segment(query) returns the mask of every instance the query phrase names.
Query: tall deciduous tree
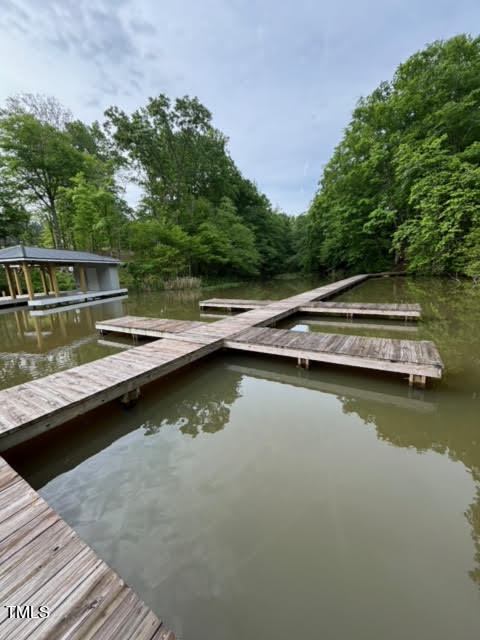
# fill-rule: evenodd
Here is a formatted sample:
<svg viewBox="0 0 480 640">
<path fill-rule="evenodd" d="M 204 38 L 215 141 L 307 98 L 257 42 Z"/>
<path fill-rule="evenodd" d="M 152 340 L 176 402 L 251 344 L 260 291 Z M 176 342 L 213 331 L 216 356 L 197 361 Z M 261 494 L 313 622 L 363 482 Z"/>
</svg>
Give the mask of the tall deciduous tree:
<svg viewBox="0 0 480 640">
<path fill-rule="evenodd" d="M 12 114 L 6 113 L 0 119 L 0 148 L 3 152 L 0 161 L 15 183 L 17 189 L 24 194 L 26 202 L 32 207 L 44 213 L 51 229 L 56 247 L 63 247 L 63 241 L 57 207 L 57 199 L 60 187 L 68 186 L 70 178 L 81 170 L 83 162 L 83 154 L 72 147 L 68 134 L 55 128 L 49 124 L 43 124 L 30 114 L 16 113 Z"/>
<path fill-rule="evenodd" d="M 369 96 L 360 100 L 343 138 L 325 169 L 318 192 L 308 213 L 308 223 L 297 229 L 312 238 L 298 239 L 299 250 L 308 252 L 300 261 L 317 269 L 342 267 L 354 270 L 378 270 L 390 267 L 396 261 L 412 271 L 440 273 L 454 272 L 472 274 L 478 267 L 478 229 L 480 205 L 479 154 L 480 125 L 480 39 L 461 35 L 446 41 L 435 42 L 400 65 L 390 83 L 383 83 Z"/>
</svg>

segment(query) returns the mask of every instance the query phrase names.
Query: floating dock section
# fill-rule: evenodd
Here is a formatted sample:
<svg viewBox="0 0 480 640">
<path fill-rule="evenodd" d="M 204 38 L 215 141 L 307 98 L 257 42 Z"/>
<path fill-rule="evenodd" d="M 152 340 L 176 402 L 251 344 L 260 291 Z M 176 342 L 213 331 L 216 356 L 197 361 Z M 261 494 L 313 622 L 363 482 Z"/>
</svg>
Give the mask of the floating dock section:
<svg viewBox="0 0 480 640">
<path fill-rule="evenodd" d="M 327 333 L 309 333 L 275 329 L 253 328 L 232 339 L 225 340 L 224 346 L 231 349 L 296 358 L 299 364 L 306 366 L 312 361 L 384 371 L 409 375 L 411 383 L 425 384 L 425 378 L 441 378 L 443 365 L 435 345 L 429 341 L 419 341 L 365 337 Z"/>
<path fill-rule="evenodd" d="M 336 315 L 352 317 L 419 319 L 421 315 L 421 306 L 417 304 L 390 304 L 343 302 L 324 302 L 320 301 L 301 306 L 297 309 L 298 313 L 329 315 Z M 200 310 L 211 309 L 219 309 L 231 311 L 250 310 L 261 308 L 271 305 L 273 301 L 267 301 L 232 299 L 213 298 L 208 300 L 204 300 L 199 303 Z"/>
</svg>

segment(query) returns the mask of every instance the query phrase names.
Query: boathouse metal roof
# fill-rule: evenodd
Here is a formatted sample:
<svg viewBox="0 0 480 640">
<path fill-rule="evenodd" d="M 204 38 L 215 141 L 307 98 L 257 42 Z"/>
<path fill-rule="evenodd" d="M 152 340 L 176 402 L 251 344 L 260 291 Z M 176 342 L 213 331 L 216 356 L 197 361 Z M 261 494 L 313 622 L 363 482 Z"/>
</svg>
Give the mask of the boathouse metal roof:
<svg viewBox="0 0 480 640">
<path fill-rule="evenodd" d="M 36 263 L 77 264 L 81 263 L 88 264 L 119 264 L 120 261 L 112 257 L 99 255 L 87 252 L 58 249 L 51 249 L 19 245 L 0 249 L 0 264 Z"/>
</svg>

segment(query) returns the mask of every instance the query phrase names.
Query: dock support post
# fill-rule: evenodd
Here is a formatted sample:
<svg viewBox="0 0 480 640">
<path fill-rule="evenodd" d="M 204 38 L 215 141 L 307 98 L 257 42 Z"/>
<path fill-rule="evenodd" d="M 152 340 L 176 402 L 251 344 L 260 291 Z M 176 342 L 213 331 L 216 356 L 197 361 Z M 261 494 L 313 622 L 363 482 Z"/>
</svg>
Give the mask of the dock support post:
<svg viewBox="0 0 480 640">
<path fill-rule="evenodd" d="M 302 368 L 309 369 L 309 360 L 304 358 L 297 358 L 298 366 Z"/>
<path fill-rule="evenodd" d="M 123 405 L 128 408 L 135 405 L 140 395 L 140 388 L 137 388 L 123 394 L 123 395 L 120 400 Z"/>
<path fill-rule="evenodd" d="M 409 374 L 409 386 L 424 389 L 426 385 L 426 376 L 413 374 Z"/>
<path fill-rule="evenodd" d="M 32 283 L 31 279 L 30 268 L 26 263 L 22 263 L 22 268 L 26 285 L 29 298 L 29 300 L 34 300 L 34 292 Z"/>
</svg>

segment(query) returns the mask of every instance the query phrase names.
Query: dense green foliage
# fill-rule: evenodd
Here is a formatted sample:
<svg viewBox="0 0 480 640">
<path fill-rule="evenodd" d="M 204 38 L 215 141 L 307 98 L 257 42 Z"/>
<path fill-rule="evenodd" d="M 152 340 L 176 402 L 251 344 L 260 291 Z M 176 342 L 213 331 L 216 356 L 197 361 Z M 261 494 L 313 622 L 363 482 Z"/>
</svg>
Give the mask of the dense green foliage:
<svg viewBox="0 0 480 640">
<path fill-rule="evenodd" d="M 287 216 L 273 211 L 268 200 L 253 183 L 243 177 L 228 154 L 226 137 L 212 126 L 210 112 L 196 99 L 185 97 L 172 102 L 162 94 L 130 115 L 113 106 L 107 110 L 104 128 L 97 123 L 87 125 L 77 120 L 53 99 L 28 94 L 11 99 L 0 113 L 0 240 L 3 246 L 21 241 L 57 247 L 109 253 L 127 258 L 129 279 L 140 285 L 155 286 L 182 276 L 251 277 L 284 271 L 291 254 L 291 221 Z M 140 187 L 142 195 L 135 210 L 127 205 L 120 181 L 131 181 Z"/>
<path fill-rule="evenodd" d="M 359 101 L 351 121 L 324 172 L 318 192 L 307 215 L 296 221 L 296 243 L 303 266 L 308 269 L 379 270 L 406 266 L 410 272 L 440 274 L 455 273 L 480 277 L 480 39 L 460 36 L 444 41 L 435 42 L 400 65 L 392 81 L 383 83 L 369 96 Z"/>
</svg>

